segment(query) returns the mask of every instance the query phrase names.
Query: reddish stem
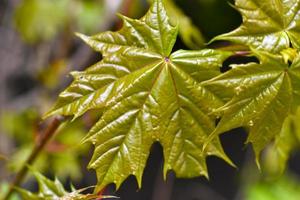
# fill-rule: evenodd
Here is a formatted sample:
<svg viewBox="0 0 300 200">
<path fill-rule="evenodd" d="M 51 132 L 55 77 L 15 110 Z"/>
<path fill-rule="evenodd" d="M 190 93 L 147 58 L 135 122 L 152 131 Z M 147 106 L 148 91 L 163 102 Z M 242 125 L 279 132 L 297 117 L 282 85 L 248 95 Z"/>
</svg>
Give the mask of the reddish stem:
<svg viewBox="0 0 300 200">
<path fill-rule="evenodd" d="M 21 169 L 16 175 L 10 186 L 8 193 L 5 196 L 3 200 L 9 200 L 10 197 L 14 191 L 15 187 L 20 185 L 26 175 L 28 171 L 28 165 L 32 165 L 38 156 L 42 151 L 45 147 L 48 142 L 52 137 L 60 125 L 65 119 L 64 117 L 57 117 L 53 119 L 53 120 L 47 127 L 40 141 L 36 143 L 36 144 L 33 150 L 28 158 L 24 164 Z"/>
</svg>

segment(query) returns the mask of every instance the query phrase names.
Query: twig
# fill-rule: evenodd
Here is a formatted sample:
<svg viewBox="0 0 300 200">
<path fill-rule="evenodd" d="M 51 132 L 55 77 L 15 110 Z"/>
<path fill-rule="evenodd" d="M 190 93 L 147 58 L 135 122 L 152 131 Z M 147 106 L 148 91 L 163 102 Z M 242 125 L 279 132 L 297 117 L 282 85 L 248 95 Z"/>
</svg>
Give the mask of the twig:
<svg viewBox="0 0 300 200">
<path fill-rule="evenodd" d="M 212 46 L 212 48 L 224 51 L 230 51 L 234 52 L 234 55 L 232 56 L 247 56 L 251 55 L 251 50 L 247 47 L 242 45 L 238 45 L 229 43 L 224 46 Z"/>
<path fill-rule="evenodd" d="M 249 51 L 235 51 L 234 57 L 235 56 L 247 56 L 251 55 L 251 52 Z"/>
<path fill-rule="evenodd" d="M 18 172 L 10 186 L 8 193 L 5 196 L 3 200 L 9 200 L 10 197 L 14 191 L 15 187 L 20 185 L 26 175 L 28 171 L 28 165 L 32 165 L 38 156 L 44 148 L 48 142 L 52 137 L 60 125 L 65 119 L 65 117 L 61 117 L 61 116 L 53 119 L 53 121 L 49 124 L 42 137 L 39 143 L 38 142 L 30 155 L 24 164 L 19 172 Z"/>
</svg>

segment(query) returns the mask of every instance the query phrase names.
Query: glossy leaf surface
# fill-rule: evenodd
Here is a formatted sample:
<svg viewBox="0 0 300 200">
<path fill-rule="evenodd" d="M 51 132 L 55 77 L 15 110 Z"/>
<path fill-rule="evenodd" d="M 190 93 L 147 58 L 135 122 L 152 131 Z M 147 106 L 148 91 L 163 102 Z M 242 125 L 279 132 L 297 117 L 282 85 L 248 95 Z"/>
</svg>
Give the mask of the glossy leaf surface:
<svg viewBox="0 0 300 200">
<path fill-rule="evenodd" d="M 251 142 L 258 161 L 261 150 L 276 137 L 278 137 L 284 121 L 288 115 L 294 112 L 299 105 L 300 79 L 300 55 L 296 57 L 291 65 L 285 63 L 282 57 L 269 54 L 265 52 L 255 52 L 261 63 L 252 63 L 241 65 L 234 65 L 231 70 L 207 82 L 206 85 L 214 91 L 230 90 L 234 97 L 222 107 L 215 112 L 221 112 L 222 118 L 212 136 L 217 135 L 235 128 L 243 126 L 249 128 L 249 136 L 247 142 Z M 218 87 L 218 90 L 213 89 Z"/>
<path fill-rule="evenodd" d="M 299 40 L 300 34 L 300 1 L 296 0 L 236 0 L 235 6 L 242 15 L 243 19 L 243 23 L 240 27 L 233 31 L 216 37 L 214 40 L 226 40 L 250 46 L 257 49 L 270 51 L 276 53 L 280 52 L 280 51 L 289 47 L 290 47 L 290 42 L 294 48 L 299 48 L 300 44 Z"/>
<path fill-rule="evenodd" d="M 179 31 L 179 35 L 186 46 L 192 49 L 199 49 L 204 47 L 205 45 L 205 39 L 203 35 L 200 31 L 197 26 L 195 26 L 190 18 L 182 11 L 180 7 L 177 6 L 174 0 L 165 0 L 162 2 L 164 2 L 166 9 L 172 18 L 170 19 L 172 20 L 176 23 L 178 23 Z"/>
<path fill-rule="evenodd" d="M 168 170 L 174 170 L 178 177 L 193 177 L 202 175 L 207 176 L 207 172 L 205 160 L 208 155 L 215 155 L 231 163 L 223 151 L 219 139 L 214 139 L 208 146 L 206 152 L 202 151 L 203 145 L 209 134 L 215 129 L 215 117 L 208 115 L 212 110 L 222 106 L 223 102 L 200 83 L 220 74 L 220 67 L 222 63 L 231 53 L 214 50 L 188 51 L 180 50 L 171 54 L 177 35 L 177 26 L 172 25 L 164 7 L 161 1 L 156 0 L 146 15 L 139 20 L 130 19 L 121 15 L 124 24 L 122 29 L 117 32 L 106 32 L 90 37 L 79 35 L 84 41 L 97 51 L 102 52 L 103 60 L 83 72 L 77 72 L 73 73 L 75 81 L 62 93 L 56 105 L 47 115 L 55 114 L 79 116 L 91 109 L 103 109 L 103 115 L 87 135 L 84 141 L 92 142 L 95 146 L 95 151 L 88 168 L 96 169 L 98 180 L 98 190 L 110 183 L 115 183 L 117 187 L 130 175 L 136 175 L 140 187 L 143 172 L 152 144 L 157 141 L 161 143 L 165 159 L 164 170 L 165 176 Z"/>
<path fill-rule="evenodd" d="M 215 126 L 215 118 L 207 115 L 212 109 L 222 105 L 222 102 L 206 89 L 198 84 L 196 79 L 203 79 L 207 74 L 217 72 L 213 70 L 207 70 L 206 65 L 199 64 L 202 58 L 204 63 L 209 58 L 215 60 L 219 59 L 213 57 L 216 52 L 211 50 L 204 50 L 200 52 L 191 52 L 181 51 L 173 53 L 168 62 L 163 60 L 155 65 L 151 65 L 143 70 L 143 76 L 139 74 L 131 78 L 131 85 L 120 88 L 119 94 L 114 97 L 113 101 L 109 101 L 108 108 L 99 121 L 91 130 L 85 139 L 95 144 L 96 148 L 92 159 L 89 166 L 91 168 L 96 169 L 100 183 L 100 188 L 111 182 L 115 182 L 118 187 L 123 180 L 132 174 L 136 176 L 140 186 L 143 171 L 148 157 L 151 145 L 158 140 L 164 148 L 164 156 L 165 160 L 164 171 L 165 175 L 168 170 L 173 169 L 178 177 L 193 177 L 201 175 L 207 176 L 207 171 L 205 161 L 206 155 L 216 155 L 230 162 L 224 154 L 218 139 L 215 140 L 210 144 L 207 152 L 202 152 L 202 146 L 210 132 L 212 132 Z M 188 61 L 190 68 L 183 68 Z"/>
</svg>

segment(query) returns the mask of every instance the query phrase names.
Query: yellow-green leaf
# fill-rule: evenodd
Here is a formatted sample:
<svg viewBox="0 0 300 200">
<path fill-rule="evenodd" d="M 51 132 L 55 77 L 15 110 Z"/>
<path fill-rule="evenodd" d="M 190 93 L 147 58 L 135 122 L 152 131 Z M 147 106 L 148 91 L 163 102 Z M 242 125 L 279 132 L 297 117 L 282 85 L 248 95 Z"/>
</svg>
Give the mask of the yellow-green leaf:
<svg viewBox="0 0 300 200">
<path fill-rule="evenodd" d="M 21 195 L 22 199 L 27 200 L 95 200 L 101 198 L 101 199 L 112 198 L 116 198 L 113 196 L 100 196 L 96 194 L 81 194 L 81 192 L 85 191 L 87 188 L 76 190 L 74 188 L 72 192 L 67 192 L 64 188 L 61 182 L 57 179 L 53 181 L 47 178 L 38 172 L 31 168 L 30 169 L 30 170 L 34 175 L 38 183 L 39 189 L 38 193 L 33 193 L 27 190 L 20 188 L 15 188 L 16 191 Z"/>
<path fill-rule="evenodd" d="M 214 40 L 227 40 L 242 44 L 246 44 L 254 48 L 262 50 L 266 50 L 271 52 L 278 53 L 282 50 L 290 47 L 290 42 L 293 47 L 299 49 L 300 45 L 300 1 L 296 0 L 235 0 L 235 6 L 242 15 L 243 19 L 243 23 L 240 27 L 233 31 L 216 37 Z"/>
<path fill-rule="evenodd" d="M 178 7 L 174 1 L 175 0 L 164 0 L 165 5 L 166 9 L 172 17 L 171 20 L 175 21 L 174 22 L 174 23 L 178 23 L 179 29 L 179 35 L 186 46 L 192 49 L 199 49 L 204 47 L 205 45 L 205 39 L 198 27 L 194 25 L 190 17 L 189 17 Z"/>
<path fill-rule="evenodd" d="M 119 32 L 106 32 L 90 37 L 78 34 L 84 41 L 103 55 L 103 59 L 83 72 L 73 72 L 74 82 L 61 94 L 57 103 L 47 116 L 55 114 L 80 116 L 90 109 L 101 109 L 104 113 L 85 138 L 84 141 L 91 142 L 95 145 L 95 151 L 88 167 L 96 170 L 98 179 L 98 190 L 110 183 L 115 183 L 117 187 L 130 175 L 136 175 L 140 187 L 143 172 L 152 144 L 157 141 L 161 143 L 165 159 L 164 170 L 165 175 L 170 170 L 174 170 L 178 177 L 193 177 L 202 175 L 207 176 L 207 172 L 205 159 L 209 155 L 214 155 L 224 159 L 231 164 L 224 152 L 218 138 L 214 139 L 208 146 L 207 150 L 203 152 L 203 145 L 215 127 L 215 116 L 208 115 L 212 110 L 224 105 L 223 101 L 217 97 L 200 83 L 220 74 L 220 67 L 225 59 L 233 53 L 208 49 L 197 51 L 187 51 L 181 50 L 171 53 L 174 44 L 177 36 L 177 26 L 172 25 L 161 0 L 155 0 L 147 14 L 139 20 L 132 19 L 122 16 L 124 26 Z"/>
<path fill-rule="evenodd" d="M 234 65 L 231 70 L 209 81 L 204 84 L 212 90 L 219 92 L 223 90 L 229 90 L 234 94 L 232 99 L 223 106 L 215 111 L 221 113 L 221 120 L 211 136 L 217 135 L 238 127 L 247 127 L 249 130 L 249 136 L 247 142 L 251 142 L 257 157 L 257 162 L 259 159 L 259 154 L 273 139 L 279 135 L 283 124 L 288 115 L 292 114 L 299 105 L 299 95 L 300 89 L 299 85 L 300 79 L 300 58 L 299 53 L 290 66 L 281 56 L 277 56 L 264 52 L 255 52 L 261 63 L 251 63 L 240 65 Z"/>
</svg>

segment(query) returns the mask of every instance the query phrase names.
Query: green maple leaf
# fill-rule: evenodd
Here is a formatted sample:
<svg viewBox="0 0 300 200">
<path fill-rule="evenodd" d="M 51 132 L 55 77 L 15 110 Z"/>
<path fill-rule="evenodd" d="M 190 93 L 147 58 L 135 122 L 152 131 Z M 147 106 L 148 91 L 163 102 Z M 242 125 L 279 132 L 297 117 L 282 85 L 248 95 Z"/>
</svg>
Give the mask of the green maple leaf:
<svg viewBox="0 0 300 200">
<path fill-rule="evenodd" d="M 57 179 L 53 181 L 47 178 L 35 170 L 31 168 L 30 169 L 31 173 L 32 172 L 36 179 L 38 183 L 39 188 L 39 192 L 37 193 L 33 193 L 29 191 L 25 190 L 21 188 L 15 188 L 17 192 L 21 195 L 22 199 L 31 200 L 91 200 L 101 198 L 101 199 L 110 198 L 116 198 L 112 196 L 101 196 L 94 194 L 80 194 L 88 188 L 86 188 L 78 190 L 75 190 L 74 187 L 72 192 L 67 192 L 64 188 L 61 182 Z"/>
<path fill-rule="evenodd" d="M 174 0 L 163 0 L 163 2 L 169 15 L 172 16 L 171 21 L 177 22 L 178 23 L 179 35 L 186 46 L 190 48 L 191 49 L 200 49 L 204 47 L 205 45 L 205 39 L 203 35 L 196 25 L 194 24 L 193 23 L 191 19 L 183 12 L 181 8 L 177 6 Z M 151 3 L 154 0 L 150 0 Z"/>
<path fill-rule="evenodd" d="M 214 112 L 221 113 L 222 117 L 211 137 L 241 126 L 249 128 L 249 134 L 247 142 L 251 142 L 258 162 L 260 153 L 264 147 L 280 134 L 280 131 L 285 120 L 290 114 L 294 113 L 299 104 L 300 98 L 300 55 L 298 54 L 294 59 L 291 65 L 285 62 L 282 56 L 274 55 L 264 52 L 255 52 L 261 63 L 251 63 L 240 65 L 233 65 L 231 70 L 223 74 L 204 83 L 212 91 L 216 93 L 221 93 L 225 90 L 230 91 L 233 95 L 232 99 L 223 106 Z"/>
<path fill-rule="evenodd" d="M 149 153 L 151 145 L 157 141 L 162 143 L 165 162 L 164 167 L 164 174 L 173 169 L 178 177 L 193 177 L 202 175 L 207 176 L 207 172 L 205 159 L 209 155 L 215 155 L 231 163 L 224 152 L 218 138 L 212 141 L 205 152 L 201 151 L 209 133 L 215 129 L 215 117 L 208 115 L 212 110 L 223 105 L 222 101 L 199 83 L 220 74 L 219 68 L 223 62 L 231 53 L 214 50 L 188 51 L 180 50 L 171 54 L 172 49 L 177 37 L 178 27 L 171 24 L 161 0 L 155 0 L 147 14 L 139 20 L 132 19 L 122 16 L 124 26 L 119 32 L 106 32 L 90 37 L 79 35 L 84 41 L 97 51 L 102 52 L 103 60 L 83 72 L 77 72 L 73 73 L 75 81 L 61 94 L 57 103 L 48 115 L 58 114 L 79 116 L 91 109 L 102 109 L 103 115 L 90 131 L 84 141 L 92 142 L 95 146 L 94 154 L 88 168 L 96 169 L 98 180 L 98 190 L 113 182 L 117 187 L 130 175 L 135 175 L 140 188 L 142 175 Z"/>
<path fill-rule="evenodd" d="M 240 27 L 233 31 L 216 37 L 214 40 L 227 40 L 241 44 L 245 44 L 257 49 L 270 51 L 277 53 L 286 48 L 290 47 L 290 42 L 294 48 L 300 48 L 300 43 L 298 38 L 300 37 L 300 1 L 296 0 L 290 0 L 286 1 L 282 0 L 236 0 L 235 6 L 242 15 L 243 19 L 243 23 Z"/>
</svg>

